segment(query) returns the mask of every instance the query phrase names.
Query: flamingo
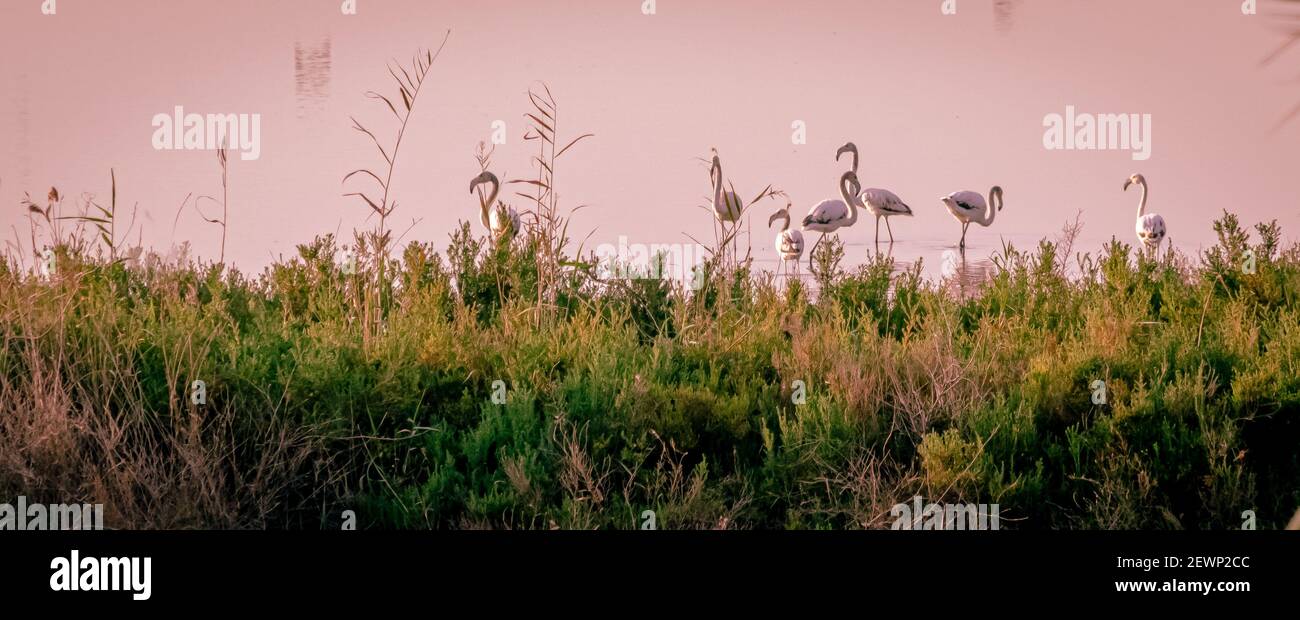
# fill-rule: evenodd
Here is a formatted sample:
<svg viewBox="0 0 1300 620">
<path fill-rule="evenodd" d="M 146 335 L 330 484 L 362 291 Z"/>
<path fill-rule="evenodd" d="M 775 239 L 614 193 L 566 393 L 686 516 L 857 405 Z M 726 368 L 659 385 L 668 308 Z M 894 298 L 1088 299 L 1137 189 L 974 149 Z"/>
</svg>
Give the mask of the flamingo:
<svg viewBox="0 0 1300 620">
<path fill-rule="evenodd" d="M 799 262 L 804 249 L 804 239 L 800 230 L 790 230 L 791 218 L 789 209 L 792 205 L 787 198 L 787 206 L 773 214 L 769 219 L 769 229 L 776 220 L 784 219 L 784 223 L 782 228 L 775 238 L 774 245 L 782 263 L 794 261 L 797 275 Z"/>
<path fill-rule="evenodd" d="M 888 218 L 895 216 L 913 216 L 912 209 L 895 194 L 888 190 L 876 188 L 871 188 L 858 192 L 854 197 L 867 211 L 876 216 L 876 224 L 875 239 L 877 246 L 879 242 L 879 221 L 884 217 L 892 246 L 894 240 Z M 859 155 L 858 149 L 854 143 L 850 142 L 842 146 L 837 153 L 837 162 L 844 153 L 851 153 L 853 157 L 853 171 L 856 176 L 858 171 Z"/>
<path fill-rule="evenodd" d="M 735 229 L 743 213 L 743 202 L 733 189 L 724 191 L 723 184 L 724 180 L 720 158 L 716 149 L 713 149 L 710 176 L 714 186 L 713 207 L 716 218 L 723 228 L 725 240 L 728 223 Z M 733 233 L 732 239 L 734 256 L 735 237 Z"/>
<path fill-rule="evenodd" d="M 990 189 L 988 201 L 980 193 L 969 191 L 958 191 L 941 198 L 948 210 L 962 225 L 962 235 L 959 247 L 964 250 L 966 234 L 970 223 L 977 223 L 987 228 L 992 225 L 998 212 L 1003 208 L 1003 189 L 999 186 L 995 186 Z"/>
<path fill-rule="evenodd" d="M 480 196 L 481 219 L 484 226 L 498 239 L 510 239 L 521 229 L 520 218 L 515 209 L 502 203 L 497 203 L 497 207 L 490 209 L 490 205 L 496 202 L 500 189 L 500 181 L 494 174 L 488 171 L 484 171 L 472 180 L 470 186 L 471 195 L 479 185 L 487 183 L 492 185 L 491 191 L 485 201 Z"/>
<path fill-rule="evenodd" d="M 856 195 L 861 188 L 856 173 L 850 170 L 843 174 L 840 181 L 841 200 L 824 200 L 813 207 L 802 223 L 802 230 L 822 233 L 817 242 L 810 252 L 810 268 L 812 268 L 812 258 L 816 248 L 822 241 L 826 234 L 834 232 L 843 227 L 849 227 L 856 223 L 858 216 Z"/>
<path fill-rule="evenodd" d="M 1135 230 L 1140 242 L 1149 250 L 1157 250 L 1166 235 L 1166 225 L 1162 216 L 1155 214 L 1145 214 L 1148 200 L 1148 185 L 1144 176 L 1140 174 L 1133 174 L 1125 183 L 1123 188 L 1126 192 L 1130 186 L 1136 184 L 1141 186 L 1142 192 L 1136 219 Z"/>
<path fill-rule="evenodd" d="M 826 233 L 835 231 L 839 228 L 852 223 L 845 224 L 849 218 L 849 210 L 845 201 L 840 199 L 828 199 L 822 201 L 813 207 L 803 221 L 803 230 L 821 232 L 823 238 Z M 850 143 L 838 151 L 836 158 L 837 162 L 847 149 L 852 149 L 853 155 L 853 166 L 851 171 L 856 175 L 858 162 L 857 148 Z M 812 257 L 810 252 L 810 269 L 812 264 Z M 855 216 L 852 222 L 857 222 Z"/>
</svg>

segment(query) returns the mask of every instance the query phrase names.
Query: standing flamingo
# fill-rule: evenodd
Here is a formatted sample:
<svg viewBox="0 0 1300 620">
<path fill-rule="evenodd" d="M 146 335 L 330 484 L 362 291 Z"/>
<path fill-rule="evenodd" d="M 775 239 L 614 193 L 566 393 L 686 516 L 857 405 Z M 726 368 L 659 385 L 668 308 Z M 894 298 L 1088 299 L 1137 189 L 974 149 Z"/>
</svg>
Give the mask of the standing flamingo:
<svg viewBox="0 0 1300 620">
<path fill-rule="evenodd" d="M 743 202 L 733 189 L 724 191 L 724 178 L 720 158 L 716 149 L 713 149 L 710 176 L 713 183 L 714 193 L 712 204 L 715 215 L 723 230 L 723 240 L 726 240 L 729 223 L 732 231 L 731 237 L 734 259 L 736 239 L 735 230 L 744 210 Z"/>
<path fill-rule="evenodd" d="M 1003 208 L 1003 189 L 999 186 L 993 186 L 990 191 L 987 202 L 980 193 L 969 191 L 959 191 L 940 198 L 950 212 L 962 225 L 962 236 L 958 247 L 964 250 L 967 230 L 971 223 L 977 223 L 987 228 L 992 225 L 998 212 Z"/>
<path fill-rule="evenodd" d="M 782 228 L 775 238 L 774 246 L 780 259 L 779 270 L 780 266 L 789 261 L 793 261 L 795 265 L 795 272 L 797 276 L 799 263 L 804 249 L 804 239 L 800 230 L 790 230 L 791 218 L 789 210 L 792 205 L 787 198 L 787 206 L 773 214 L 769 219 L 769 229 L 775 221 L 783 219 L 784 223 Z"/>
<path fill-rule="evenodd" d="M 1148 200 L 1148 185 L 1144 176 L 1140 174 L 1133 174 L 1125 183 L 1123 188 L 1125 192 L 1130 186 L 1136 184 L 1141 186 L 1142 192 L 1136 219 L 1135 230 L 1140 242 L 1148 250 L 1157 250 L 1166 235 L 1166 225 L 1162 216 L 1155 214 L 1145 214 Z"/>
<path fill-rule="evenodd" d="M 493 187 L 485 200 L 480 195 L 481 220 L 483 224 L 492 234 L 495 238 L 508 240 L 520 231 L 520 218 L 515 209 L 497 201 L 500 189 L 500 181 L 493 173 L 485 171 L 472 180 L 470 186 L 470 193 L 473 194 L 478 186 L 487 183 Z M 498 205 L 494 208 L 490 208 L 494 203 Z"/>
<path fill-rule="evenodd" d="M 843 227 L 849 227 L 856 223 L 858 216 L 856 195 L 861 188 L 856 174 L 852 170 L 843 174 L 840 181 L 841 200 L 824 200 L 813 207 L 802 223 L 802 230 L 822 233 L 817 242 L 810 252 L 810 269 L 812 265 L 812 258 L 818 245 L 822 242 L 826 234 L 834 232 Z"/>
<path fill-rule="evenodd" d="M 803 222 L 803 230 L 821 232 L 823 238 L 826 232 L 833 232 L 839 228 L 852 223 L 845 224 L 849 218 L 849 209 L 846 202 L 840 199 L 828 199 L 822 201 L 813 207 Z M 836 159 L 837 163 L 842 155 L 850 150 L 853 154 L 852 172 L 856 175 L 858 163 L 858 157 L 855 145 L 849 143 L 837 151 Z M 810 269 L 812 262 L 812 256 L 810 252 Z M 857 222 L 855 216 L 852 222 Z M 821 243 L 821 236 L 817 242 Z"/>
<path fill-rule="evenodd" d="M 911 208 L 907 205 L 895 194 L 888 190 L 876 188 L 871 188 L 857 192 L 854 197 L 867 210 L 876 217 L 875 242 L 879 243 L 879 222 L 884 217 L 892 246 L 894 240 L 888 218 L 895 216 L 914 216 Z M 837 153 L 837 162 L 844 153 L 851 153 L 853 157 L 853 171 L 856 177 L 858 171 L 859 155 L 858 149 L 854 143 L 850 142 L 842 146 Z"/>
</svg>

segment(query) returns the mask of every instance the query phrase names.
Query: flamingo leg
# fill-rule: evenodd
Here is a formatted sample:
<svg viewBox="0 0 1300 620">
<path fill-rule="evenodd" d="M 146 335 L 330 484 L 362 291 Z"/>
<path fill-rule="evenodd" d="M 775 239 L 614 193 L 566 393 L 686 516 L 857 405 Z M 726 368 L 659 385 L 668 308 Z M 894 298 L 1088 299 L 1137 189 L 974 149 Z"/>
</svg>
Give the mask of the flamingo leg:
<svg viewBox="0 0 1300 620">
<path fill-rule="evenodd" d="M 825 233 L 819 234 L 819 238 L 812 248 L 809 253 L 809 267 L 811 271 L 813 268 L 813 258 L 815 254 L 817 248 L 824 239 Z"/>
<path fill-rule="evenodd" d="M 737 219 L 735 223 L 735 233 L 733 236 L 733 260 L 738 263 L 738 249 L 739 243 L 738 239 L 739 235 L 743 230 L 743 221 L 741 217 L 743 214 L 743 208 L 741 214 L 737 215 Z"/>
<path fill-rule="evenodd" d="M 968 222 L 962 224 L 962 235 L 961 240 L 959 246 L 961 249 L 965 249 L 965 239 L 967 231 L 969 224 Z"/>
<path fill-rule="evenodd" d="M 739 231 L 739 222 L 737 221 L 732 223 L 731 240 L 732 250 L 731 254 L 733 266 L 736 262 L 738 257 L 737 252 L 737 239 Z"/>
<path fill-rule="evenodd" d="M 727 241 L 729 242 L 735 242 L 736 238 L 736 222 L 732 222 L 726 226 L 723 232 L 723 239 L 732 238 Z M 731 252 L 731 260 L 736 261 L 736 251 L 734 245 Z M 727 257 L 727 248 L 723 248 L 723 258 Z"/>
<path fill-rule="evenodd" d="M 734 225 L 734 233 L 732 237 L 732 254 L 733 264 L 738 264 L 738 236 L 742 229 L 742 223 L 738 218 Z"/>
<path fill-rule="evenodd" d="M 727 261 L 727 246 L 729 243 L 732 247 L 730 255 L 730 260 L 734 263 L 735 253 L 734 249 L 735 227 L 735 223 L 731 221 L 731 223 L 724 225 L 724 231 L 723 235 L 724 243 L 723 251 L 724 265 L 730 265 Z M 732 237 L 728 240 L 726 237 Z"/>
<path fill-rule="evenodd" d="M 725 268 L 727 263 L 728 245 L 729 241 L 728 238 L 729 223 L 724 220 L 720 222 L 721 234 L 720 240 L 721 242 L 721 266 Z"/>
<path fill-rule="evenodd" d="M 890 225 L 888 218 L 885 218 L 885 222 L 887 227 L 887 231 L 889 232 L 891 246 L 894 242 L 894 238 L 892 234 L 892 228 Z"/>
</svg>

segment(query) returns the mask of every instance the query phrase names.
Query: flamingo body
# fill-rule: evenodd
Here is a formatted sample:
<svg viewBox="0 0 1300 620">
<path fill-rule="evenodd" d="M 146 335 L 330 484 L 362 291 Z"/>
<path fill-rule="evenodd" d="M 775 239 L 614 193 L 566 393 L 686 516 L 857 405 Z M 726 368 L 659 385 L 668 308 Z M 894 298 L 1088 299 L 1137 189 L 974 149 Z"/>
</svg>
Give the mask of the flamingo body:
<svg viewBox="0 0 1300 620">
<path fill-rule="evenodd" d="M 1145 214 L 1136 221 L 1135 230 L 1140 242 L 1148 249 L 1157 249 L 1166 235 L 1166 225 L 1163 217 L 1157 214 Z"/>
<path fill-rule="evenodd" d="M 807 231 L 819 232 L 823 234 L 833 232 L 846 225 L 850 216 L 848 205 L 843 200 L 829 199 L 820 202 L 812 208 L 802 222 L 802 230 Z"/>
<path fill-rule="evenodd" d="M 878 217 L 905 216 L 914 216 L 911 208 L 907 205 L 895 194 L 887 189 L 869 188 L 859 194 L 859 198 L 867 210 Z"/>
<path fill-rule="evenodd" d="M 941 198 L 946 208 L 962 225 L 962 235 L 959 247 L 964 248 L 966 233 L 970 224 L 975 223 L 985 227 L 992 226 L 998 212 L 1003 208 L 1003 189 L 995 185 L 990 191 L 988 200 L 979 193 L 971 191 L 958 191 Z"/>
<path fill-rule="evenodd" d="M 1139 241 L 1146 250 L 1157 250 L 1167 235 L 1167 226 L 1161 215 L 1145 213 L 1149 196 L 1149 186 L 1144 176 L 1140 174 L 1133 174 L 1125 183 L 1123 188 L 1126 192 L 1131 185 L 1139 185 L 1142 191 L 1135 224 L 1135 230 Z"/>
<path fill-rule="evenodd" d="M 788 261 L 796 261 L 801 258 L 804 248 L 804 239 L 801 231 L 788 229 L 780 232 L 775 240 L 775 249 L 782 259 Z"/>
<path fill-rule="evenodd" d="M 987 208 L 987 203 L 984 197 L 978 193 L 970 191 L 959 191 L 951 194 L 941 199 L 951 214 L 962 224 L 980 223 L 984 221 Z"/>
<path fill-rule="evenodd" d="M 719 191 L 713 201 L 713 207 L 715 215 L 720 222 L 733 223 L 739 220 L 743 211 L 743 203 L 739 196 L 733 191 Z"/>
</svg>

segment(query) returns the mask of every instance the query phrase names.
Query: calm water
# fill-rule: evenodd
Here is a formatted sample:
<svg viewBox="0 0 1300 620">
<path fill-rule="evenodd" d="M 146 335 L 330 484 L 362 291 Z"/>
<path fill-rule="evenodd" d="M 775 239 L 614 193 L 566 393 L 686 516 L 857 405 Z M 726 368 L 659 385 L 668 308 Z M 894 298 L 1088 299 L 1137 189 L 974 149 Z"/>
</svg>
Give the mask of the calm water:
<svg viewBox="0 0 1300 620">
<path fill-rule="evenodd" d="M 109 3 L 67 3 L 54 18 L 39 15 L 39 2 L 0 3 L 0 195 L 0 228 L 11 245 L 29 245 L 22 193 L 108 196 L 110 167 L 117 171 L 120 209 L 139 213 L 129 237 L 161 250 L 188 240 L 200 256 L 216 259 L 220 231 L 182 203 L 187 195 L 220 195 L 220 172 L 211 151 L 155 151 L 150 119 L 182 105 L 188 112 L 260 114 L 262 158 L 231 163 L 228 259 L 254 272 L 313 236 L 374 226 L 366 208 L 348 191 L 378 192 L 364 182 L 340 183 L 352 169 L 384 166 L 369 139 L 351 128 L 354 116 L 390 147 L 397 128 L 387 107 L 365 96 L 372 89 L 399 100 L 389 70 L 453 32 L 414 111 L 392 179 L 396 234 L 442 246 L 459 221 L 478 222 L 466 185 L 478 171 L 473 152 L 501 120 L 507 132 L 492 165 L 502 178 L 531 177 L 535 144 L 524 140 L 528 90 L 544 79 L 559 100 L 561 139 L 595 133 L 563 157 L 557 180 L 562 207 L 590 206 L 574 214 L 569 236 L 587 243 L 683 243 L 712 237 L 712 220 L 696 207 L 709 189 L 706 169 L 695 159 L 718 147 L 727 177 L 746 196 L 771 183 L 791 194 L 796 222 L 816 201 L 835 196 L 840 165 L 833 152 L 848 139 L 861 146 L 863 185 L 892 189 L 915 208 L 917 217 L 895 221 L 892 254 L 903 267 L 922 259 L 927 278 L 942 279 L 945 262 L 967 283 L 980 282 L 1002 240 L 1030 249 L 1082 210 L 1085 228 L 1076 249 L 1095 252 L 1112 234 L 1131 244 L 1137 194 L 1119 190 L 1128 174 L 1142 171 L 1152 183 L 1151 210 L 1167 217 L 1174 245 L 1190 255 L 1212 241 L 1211 221 L 1226 207 L 1250 222 L 1279 218 L 1289 241 L 1300 227 L 1293 168 L 1300 159 L 1300 122 L 1276 126 L 1300 98 L 1294 78 L 1300 48 L 1261 64 L 1286 38 L 1280 18 L 1240 15 L 1240 2 L 959 0 L 957 16 L 941 16 L 938 0 L 809 1 L 795 16 L 778 0 L 660 3 L 656 15 L 642 15 L 639 3 L 403 0 L 361 3 L 358 16 L 340 16 L 335 2 L 233 0 L 229 2 L 120 0 Z M 1154 117 L 1152 158 L 1142 162 L 1121 151 L 1046 151 L 1042 120 L 1068 106 L 1095 113 L 1143 113 Z M 937 197 L 962 188 L 984 192 L 995 183 L 1007 188 L 1006 209 L 992 228 L 972 227 L 964 262 L 947 260 L 961 231 Z M 871 220 L 844 232 L 849 267 L 874 253 Z M 759 266 L 776 268 L 765 212 L 756 211 L 751 244 Z M 795 122 L 806 128 L 805 144 L 793 138 Z"/>
</svg>

